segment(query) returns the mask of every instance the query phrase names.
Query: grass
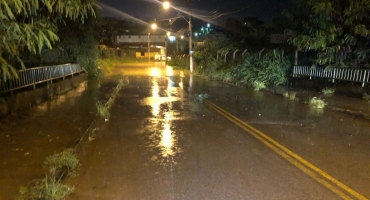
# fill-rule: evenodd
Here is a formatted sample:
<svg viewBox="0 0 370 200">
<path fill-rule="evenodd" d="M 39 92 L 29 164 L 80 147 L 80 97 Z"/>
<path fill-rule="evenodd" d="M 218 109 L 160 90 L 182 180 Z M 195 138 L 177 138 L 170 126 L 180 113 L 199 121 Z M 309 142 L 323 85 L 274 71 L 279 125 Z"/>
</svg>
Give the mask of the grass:
<svg viewBox="0 0 370 200">
<path fill-rule="evenodd" d="M 319 98 L 315 97 L 314 97 L 309 101 L 309 105 L 313 107 L 321 109 L 325 107 L 327 104 L 325 101 Z"/>
<path fill-rule="evenodd" d="M 334 88 L 325 88 L 321 90 L 323 94 L 327 95 L 334 94 L 335 90 Z"/>
<path fill-rule="evenodd" d="M 64 199 L 74 191 L 74 187 L 66 185 L 61 183 L 60 179 L 58 180 L 54 178 L 56 177 L 45 177 L 44 179 L 36 180 L 31 181 L 27 186 L 21 186 L 15 198 L 17 200 L 51 200 Z"/>
<path fill-rule="evenodd" d="M 286 98 L 294 101 L 298 100 L 298 98 L 296 96 L 296 92 L 286 92 L 282 95 Z"/>
<path fill-rule="evenodd" d="M 255 91 L 258 91 L 262 89 L 266 88 L 266 86 L 264 82 L 256 81 L 255 80 L 252 84 L 253 87 Z"/>
<path fill-rule="evenodd" d="M 49 168 L 49 173 L 54 176 L 58 176 L 59 174 L 64 173 L 60 170 L 64 169 L 67 169 L 68 175 L 72 176 L 76 176 L 78 175 L 77 170 L 80 165 L 77 157 L 74 150 L 72 149 L 67 149 L 63 151 L 63 152 L 55 154 L 46 158 L 43 165 Z"/>
<path fill-rule="evenodd" d="M 370 95 L 369 95 L 365 93 L 364 93 L 362 97 L 365 101 L 370 102 Z"/>
<path fill-rule="evenodd" d="M 26 186 L 21 186 L 18 191 L 17 195 L 15 197 L 16 200 L 55 200 L 64 199 L 74 191 L 74 187 L 62 183 L 63 175 L 64 174 L 63 169 L 66 169 L 67 175 L 77 175 L 77 170 L 80 165 L 79 161 L 73 149 L 67 149 L 62 152 L 55 154 L 46 158 L 44 162 L 44 166 L 48 167 L 49 173 L 44 179 L 37 179 L 33 180 Z"/>
<path fill-rule="evenodd" d="M 101 101 L 98 101 L 96 104 L 97 112 L 99 116 L 105 119 L 109 119 L 110 115 L 108 107 L 104 105 Z"/>
</svg>

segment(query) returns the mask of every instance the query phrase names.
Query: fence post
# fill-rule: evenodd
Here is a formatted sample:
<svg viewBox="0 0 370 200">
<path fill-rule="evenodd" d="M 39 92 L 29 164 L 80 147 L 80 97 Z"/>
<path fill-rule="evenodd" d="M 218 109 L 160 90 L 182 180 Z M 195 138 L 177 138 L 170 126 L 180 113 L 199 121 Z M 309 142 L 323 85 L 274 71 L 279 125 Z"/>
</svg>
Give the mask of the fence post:
<svg viewBox="0 0 370 200">
<path fill-rule="evenodd" d="M 237 49 L 233 54 L 233 59 L 235 62 L 235 55 L 238 51 Z"/>
<path fill-rule="evenodd" d="M 366 78 L 366 73 L 367 75 L 368 70 L 364 70 L 363 80 L 362 85 L 362 87 L 364 87 Z"/>
<path fill-rule="evenodd" d="M 247 51 L 247 49 L 245 49 L 242 53 L 242 57 L 244 57 L 244 55 Z"/>
<path fill-rule="evenodd" d="M 259 60 L 261 57 L 262 52 L 266 49 L 264 47 L 259 53 Z"/>
<path fill-rule="evenodd" d="M 71 72 L 72 78 L 74 75 L 74 70 L 73 72 L 72 67 L 70 63 L 69 66 Z"/>
<path fill-rule="evenodd" d="M 225 54 L 225 59 L 224 57 L 225 64 L 227 61 L 227 55 L 229 52 L 228 50 Z"/>
</svg>

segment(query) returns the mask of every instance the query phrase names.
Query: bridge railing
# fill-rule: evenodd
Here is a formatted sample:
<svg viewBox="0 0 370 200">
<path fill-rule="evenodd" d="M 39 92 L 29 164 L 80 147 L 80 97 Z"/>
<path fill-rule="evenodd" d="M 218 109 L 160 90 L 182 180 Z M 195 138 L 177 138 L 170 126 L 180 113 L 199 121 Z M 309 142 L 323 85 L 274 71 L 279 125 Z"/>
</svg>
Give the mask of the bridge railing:
<svg viewBox="0 0 370 200">
<path fill-rule="evenodd" d="M 62 64 L 64 65 L 49 66 L 32 68 L 28 69 L 20 70 L 17 71 L 19 78 L 17 79 L 13 79 L 1 80 L 2 77 L 0 75 L 0 93 L 3 93 L 31 86 L 35 88 L 37 84 L 44 83 L 42 82 L 52 81 L 56 79 L 64 78 L 68 76 L 72 76 L 79 73 L 85 72 L 84 68 L 81 68 L 79 64 Z"/>
<path fill-rule="evenodd" d="M 365 83 L 370 83 L 370 69 L 365 69 L 343 68 L 336 68 L 326 69 L 323 67 L 298 66 L 297 66 L 294 66 L 293 71 L 293 77 L 304 76 L 309 76 L 310 78 L 314 77 L 330 79 L 334 82 L 335 80 L 339 80 L 355 82 L 361 82 L 363 87 Z"/>
</svg>

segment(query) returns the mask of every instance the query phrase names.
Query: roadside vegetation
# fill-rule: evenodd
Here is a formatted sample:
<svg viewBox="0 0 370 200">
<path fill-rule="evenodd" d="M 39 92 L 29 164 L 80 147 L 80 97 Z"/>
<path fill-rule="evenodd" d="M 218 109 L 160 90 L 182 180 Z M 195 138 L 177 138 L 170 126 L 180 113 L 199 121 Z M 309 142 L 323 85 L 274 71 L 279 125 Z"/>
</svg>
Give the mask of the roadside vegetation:
<svg viewBox="0 0 370 200">
<path fill-rule="evenodd" d="M 284 98 L 294 101 L 297 101 L 298 99 L 296 96 L 296 92 L 287 92 L 283 93 Z"/>
<path fill-rule="evenodd" d="M 4 12 L 0 12 L 0 18 L 2 34 L 0 34 L 1 41 L 7 41 L 2 45 L 0 45 L 0 70 L 2 73 L 2 79 L 10 79 L 18 77 L 15 70 L 28 67 L 41 66 L 48 64 L 55 64 L 62 60 L 63 64 L 67 62 L 65 59 L 76 61 L 88 70 L 93 72 L 96 67 L 94 57 L 90 57 L 96 52 L 94 47 L 96 43 L 93 40 L 93 32 L 92 27 L 94 23 L 92 19 L 96 17 L 96 10 L 100 8 L 95 1 L 82 1 L 78 0 L 71 3 L 64 3 L 64 1 L 36 1 L 32 0 L 14 1 L 0 0 L 1 7 L 5 9 Z"/>
<path fill-rule="evenodd" d="M 44 166 L 47 170 L 45 178 L 41 179 L 37 179 L 33 180 L 25 186 L 20 187 L 17 194 L 15 198 L 17 200 L 25 200 L 36 199 L 49 200 L 64 199 L 74 191 L 74 187 L 64 184 L 63 181 L 68 175 L 73 177 L 78 175 L 77 171 L 80 165 L 79 161 L 75 152 L 73 149 L 67 149 L 62 152 L 52 155 L 46 158 L 44 162 Z"/>
<path fill-rule="evenodd" d="M 215 41 L 206 40 L 203 45 L 199 45 L 195 47 L 194 61 L 195 63 L 197 72 L 202 75 L 210 79 L 232 83 L 237 85 L 251 87 L 255 90 L 259 90 L 271 86 L 283 85 L 287 83 L 288 70 L 291 65 L 288 58 L 283 51 L 276 49 L 267 50 L 263 53 L 260 52 L 250 53 L 241 58 L 226 62 L 219 54 L 237 48 L 229 44 L 233 43 L 227 40 Z M 181 62 L 175 59 L 171 64 L 179 64 L 178 68 L 188 67 L 188 65 L 185 61 Z"/>
<path fill-rule="evenodd" d="M 334 88 L 325 88 L 320 91 L 325 95 L 329 95 L 334 94 L 335 90 Z"/>
<path fill-rule="evenodd" d="M 313 107 L 315 108 L 322 109 L 328 104 L 322 99 L 315 97 L 313 97 L 313 98 L 309 100 L 308 104 Z"/>
</svg>

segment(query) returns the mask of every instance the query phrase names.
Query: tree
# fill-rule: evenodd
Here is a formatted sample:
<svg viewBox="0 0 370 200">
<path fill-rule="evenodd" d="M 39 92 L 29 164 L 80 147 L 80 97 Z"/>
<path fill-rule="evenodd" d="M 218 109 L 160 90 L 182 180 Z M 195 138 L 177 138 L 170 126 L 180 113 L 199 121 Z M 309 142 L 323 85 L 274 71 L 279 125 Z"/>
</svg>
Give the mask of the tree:
<svg viewBox="0 0 370 200">
<path fill-rule="evenodd" d="M 27 51 L 34 54 L 41 53 L 44 47 L 51 49 L 53 44 L 55 44 L 59 39 L 57 32 L 57 23 L 64 22 L 64 20 L 80 21 L 83 22 L 90 16 L 95 16 L 95 9 L 99 6 L 92 0 L 12 0 L 0 0 L 0 6 L 1 10 L 0 15 L 0 74 L 2 79 L 12 78 L 17 77 L 16 68 L 16 64 L 25 69 L 24 63 L 19 55 Z"/>
<path fill-rule="evenodd" d="M 369 66 L 370 28 L 370 17 L 368 14 L 370 10 L 370 1 L 364 0 L 297 0 L 300 11 L 306 11 L 306 16 L 300 18 L 302 23 L 302 31 L 298 29 L 294 30 L 291 29 L 286 31 L 286 34 L 290 36 L 289 42 L 300 48 L 307 50 L 313 50 L 317 52 L 317 56 L 314 65 L 341 66 Z"/>
</svg>

